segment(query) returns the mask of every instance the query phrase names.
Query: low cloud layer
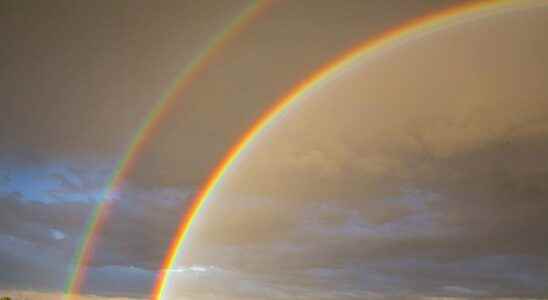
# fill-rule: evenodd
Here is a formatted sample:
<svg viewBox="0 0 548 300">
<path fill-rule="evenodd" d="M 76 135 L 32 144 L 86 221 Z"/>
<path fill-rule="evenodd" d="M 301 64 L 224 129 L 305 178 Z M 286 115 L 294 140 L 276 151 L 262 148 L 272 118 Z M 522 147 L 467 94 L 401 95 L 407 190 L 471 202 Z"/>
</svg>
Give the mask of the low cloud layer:
<svg viewBox="0 0 548 300">
<path fill-rule="evenodd" d="M 50 182 L 41 190 L 36 190 L 31 195 L 48 195 L 55 192 L 56 197 L 44 199 L 27 198 L 25 189 L 20 190 L 13 188 L 0 194 L 0 263 L 8 270 L 0 275 L 1 288 L 15 288 L 61 290 L 70 271 L 73 256 L 84 234 L 84 227 L 98 201 L 93 198 L 97 194 L 95 182 L 102 182 L 102 170 L 87 165 L 85 170 L 67 163 L 54 168 L 32 174 L 43 174 L 33 179 L 39 182 Z M 139 298 L 149 293 L 169 243 L 185 209 L 190 192 L 175 188 L 164 188 L 152 190 L 135 187 L 127 187 L 109 200 L 101 200 L 113 202 L 106 221 L 102 228 L 93 247 L 94 254 L 89 266 L 87 278 L 83 292 L 104 295 L 131 295 Z M 87 195 L 91 198 L 87 201 L 82 201 L 78 195 Z M 16 172 L 12 175 L 18 178 L 23 176 Z"/>
<path fill-rule="evenodd" d="M 0 290 L 0 295 L 8 297 L 15 300 L 57 300 L 62 298 L 64 294 L 53 292 L 28 291 L 22 290 L 16 290 L 18 291 L 10 290 Z M 103 297 L 91 295 L 84 296 L 82 295 L 77 295 L 72 299 L 77 300 L 135 300 L 141 298 L 110 297 Z"/>
</svg>

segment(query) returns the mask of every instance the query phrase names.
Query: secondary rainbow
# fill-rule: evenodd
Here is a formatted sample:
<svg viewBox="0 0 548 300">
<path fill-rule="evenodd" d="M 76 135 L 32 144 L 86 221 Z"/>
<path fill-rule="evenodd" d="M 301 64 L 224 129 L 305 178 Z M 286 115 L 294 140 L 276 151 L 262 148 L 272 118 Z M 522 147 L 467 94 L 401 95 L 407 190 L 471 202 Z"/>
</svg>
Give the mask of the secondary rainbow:
<svg viewBox="0 0 548 300">
<path fill-rule="evenodd" d="M 183 217 L 170 247 L 167 252 L 162 268 L 159 273 L 156 283 L 151 295 L 151 300 L 162 300 L 166 289 L 169 276 L 169 270 L 173 269 L 175 263 L 194 220 L 211 194 L 237 159 L 259 134 L 283 112 L 304 95 L 331 78 L 335 74 L 356 62 L 360 58 L 403 40 L 416 37 L 422 34 L 435 31 L 453 24 L 464 22 L 490 14 L 506 11 L 511 8 L 519 7 L 523 3 L 540 3 L 535 1 L 507 0 L 497 1 L 476 1 L 464 3 L 414 19 L 384 32 L 357 45 L 336 57 L 327 64 L 317 70 L 296 85 L 264 112 L 230 149 L 210 174 L 208 178 L 202 185 Z"/>
<path fill-rule="evenodd" d="M 266 0 L 254 1 L 248 6 L 225 27 L 210 40 L 204 50 L 193 59 L 180 73 L 147 116 L 132 138 L 122 159 L 118 161 L 115 170 L 109 179 L 108 184 L 103 196 L 104 200 L 95 206 L 86 224 L 83 238 L 75 253 L 65 285 L 64 299 L 68 300 L 78 293 L 85 279 L 86 267 L 93 255 L 93 250 L 97 236 L 106 219 L 116 193 L 120 190 L 122 185 L 134 166 L 137 158 L 155 130 L 170 110 L 173 104 L 207 66 L 213 57 L 221 51 L 228 42 L 241 32 L 270 6 L 271 1 Z"/>
</svg>

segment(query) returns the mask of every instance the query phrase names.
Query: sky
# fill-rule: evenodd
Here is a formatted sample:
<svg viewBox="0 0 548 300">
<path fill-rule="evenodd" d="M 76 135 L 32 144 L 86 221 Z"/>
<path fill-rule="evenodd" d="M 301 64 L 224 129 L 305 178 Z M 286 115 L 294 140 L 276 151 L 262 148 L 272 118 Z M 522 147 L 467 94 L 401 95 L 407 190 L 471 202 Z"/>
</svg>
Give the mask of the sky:
<svg viewBox="0 0 548 300">
<path fill-rule="evenodd" d="M 362 58 L 306 95 L 270 125 L 237 160 L 198 216 L 170 274 L 165 299 L 222 300 L 277 299 L 548 299 L 548 224 L 544 213 L 548 208 L 548 168 L 543 159 L 548 153 L 548 39 L 548 5 L 531 5 L 524 9 L 479 18 L 406 40 Z M 203 51 L 210 39 L 251 3 L 244 1 L 47 1 L 18 1 L 0 0 L 1 33 L 4 41 L 0 53 L 0 293 L 19 299 L 60 299 L 72 260 L 92 209 L 101 201 L 110 176 L 151 108 L 165 94 L 181 69 Z M 198 188 L 225 153 L 264 110 L 300 80 L 353 45 L 411 19 L 445 8 L 460 1 L 302 1 L 277 1 L 226 44 L 175 102 L 144 148 L 114 202 L 97 241 L 80 299 L 147 299 L 180 219 Z"/>
</svg>

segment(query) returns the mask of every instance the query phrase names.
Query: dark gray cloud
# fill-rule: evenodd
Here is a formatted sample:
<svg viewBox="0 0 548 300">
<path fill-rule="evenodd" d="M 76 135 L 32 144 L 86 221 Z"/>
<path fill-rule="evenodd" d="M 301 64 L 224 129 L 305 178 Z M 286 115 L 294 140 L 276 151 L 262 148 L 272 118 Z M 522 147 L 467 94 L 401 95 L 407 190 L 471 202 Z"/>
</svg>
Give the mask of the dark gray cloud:
<svg viewBox="0 0 548 300">
<path fill-rule="evenodd" d="M 15 237 L 20 239 L 43 243 L 43 246 L 52 246 L 51 243 L 58 243 L 51 237 L 50 230 L 60 230 L 65 234 L 75 238 L 79 236 L 88 216 L 91 206 L 90 204 L 74 203 L 44 203 L 26 200 L 19 194 L 2 195 L 0 205 L 2 206 L 0 222 L 1 224 L 0 229 L 2 234 Z"/>
<path fill-rule="evenodd" d="M 158 267 L 164 255 L 165 250 L 178 223 L 187 203 L 184 193 L 174 190 L 169 191 L 143 192 L 130 196 L 125 193 L 118 198 L 113 200 L 109 213 L 108 222 L 104 227 L 95 250 L 97 256 L 92 263 L 96 265 L 115 265 L 144 267 L 148 269 L 154 269 Z M 39 247 L 50 248 L 60 248 L 64 250 L 66 256 L 71 257 L 75 244 L 80 239 L 84 226 L 96 203 L 66 202 L 43 203 L 27 200 L 16 194 L 9 194 L 1 197 L 0 204 L 2 208 L 0 223 L 1 234 L 34 243 Z"/>
</svg>

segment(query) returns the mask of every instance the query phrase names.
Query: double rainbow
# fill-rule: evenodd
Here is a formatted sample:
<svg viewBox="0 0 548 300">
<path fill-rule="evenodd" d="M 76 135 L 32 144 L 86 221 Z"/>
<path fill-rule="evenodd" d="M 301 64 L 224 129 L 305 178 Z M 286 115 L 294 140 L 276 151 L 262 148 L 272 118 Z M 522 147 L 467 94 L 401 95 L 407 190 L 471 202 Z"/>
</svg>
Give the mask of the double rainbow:
<svg viewBox="0 0 548 300">
<path fill-rule="evenodd" d="M 256 121 L 228 151 L 200 188 L 181 220 L 180 224 L 164 260 L 151 296 L 152 300 L 161 300 L 166 290 L 169 274 L 175 263 L 194 220 L 204 205 L 206 201 L 241 154 L 265 128 L 299 99 L 365 56 L 370 55 L 382 49 L 443 28 L 485 16 L 534 3 L 546 6 L 547 1 L 509 0 L 486 0 L 467 2 L 414 19 L 366 40 L 344 52 L 297 84 L 260 116 Z M 132 170 L 138 155 L 168 111 L 176 98 L 184 91 L 207 65 L 211 58 L 220 51 L 230 39 L 240 32 L 269 6 L 269 2 L 256 2 L 247 8 L 209 42 L 205 50 L 186 67 L 151 112 L 137 132 L 127 149 L 126 155 L 120 160 L 105 192 L 105 199 L 112 198 Z M 104 201 L 96 206 L 86 226 L 85 234 L 72 264 L 73 268 L 67 281 L 65 291 L 65 300 L 77 294 L 85 278 L 85 269 L 91 258 L 95 240 L 105 220 L 112 201 Z"/>
<path fill-rule="evenodd" d="M 511 8 L 516 8 L 526 4 L 541 2 L 519 0 L 499 1 L 475 1 L 458 5 L 412 20 L 365 41 L 336 57 L 330 62 L 317 70 L 296 85 L 264 112 L 228 151 L 225 156 L 217 165 L 200 189 L 182 219 L 173 241 L 168 251 L 154 289 L 151 295 L 151 300 L 162 300 L 169 280 L 169 270 L 173 269 L 185 240 L 189 233 L 193 222 L 209 197 L 246 148 L 254 141 L 265 128 L 275 121 L 278 116 L 289 108 L 305 95 L 329 80 L 335 75 L 365 56 L 372 54 L 386 47 L 396 45 L 400 42 L 404 41 L 457 24 L 489 15 L 506 11 Z"/>
<path fill-rule="evenodd" d="M 208 65 L 213 57 L 221 51 L 229 41 L 241 32 L 268 8 L 272 2 L 266 0 L 254 1 L 237 16 L 221 31 L 210 40 L 204 50 L 187 65 L 179 74 L 172 84 L 149 113 L 141 126 L 134 135 L 122 159 L 118 162 L 114 172 L 109 179 L 107 187 L 103 196 L 104 201 L 95 206 L 86 224 L 82 241 L 81 241 L 71 264 L 71 268 L 65 284 L 64 299 L 69 300 L 78 293 L 85 279 L 86 269 L 92 257 L 96 239 L 105 221 L 116 194 L 121 188 L 123 183 L 132 170 L 141 151 L 153 135 L 154 131 L 169 112 L 174 103 Z"/>
</svg>

